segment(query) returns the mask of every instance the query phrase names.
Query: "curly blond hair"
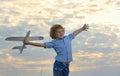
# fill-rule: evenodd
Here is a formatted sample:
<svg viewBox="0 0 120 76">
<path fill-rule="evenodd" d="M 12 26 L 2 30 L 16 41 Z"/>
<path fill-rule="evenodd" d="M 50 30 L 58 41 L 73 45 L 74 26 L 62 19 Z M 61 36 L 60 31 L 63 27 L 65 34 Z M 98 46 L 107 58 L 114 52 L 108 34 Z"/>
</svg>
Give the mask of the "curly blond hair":
<svg viewBox="0 0 120 76">
<path fill-rule="evenodd" d="M 55 24 L 51 27 L 50 32 L 50 36 L 52 39 L 56 39 L 55 33 L 58 29 L 62 29 L 65 30 L 62 25 L 58 24 Z"/>
</svg>

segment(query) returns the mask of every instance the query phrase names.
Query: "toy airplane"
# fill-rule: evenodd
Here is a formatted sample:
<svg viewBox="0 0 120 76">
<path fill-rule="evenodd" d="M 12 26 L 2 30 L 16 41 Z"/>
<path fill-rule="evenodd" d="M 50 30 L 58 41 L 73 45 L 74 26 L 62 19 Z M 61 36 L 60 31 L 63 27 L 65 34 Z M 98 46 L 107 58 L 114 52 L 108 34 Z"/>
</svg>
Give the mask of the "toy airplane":
<svg viewBox="0 0 120 76">
<path fill-rule="evenodd" d="M 11 37 L 6 38 L 5 40 L 10 41 L 23 41 L 25 39 L 23 38 L 27 38 L 29 42 L 30 41 L 39 40 L 43 40 L 43 37 L 41 36 L 29 37 L 30 35 L 30 31 L 28 31 L 25 37 Z M 24 48 L 26 48 L 25 44 L 21 45 L 23 46 L 16 46 L 11 49 L 19 49 L 21 54 Z"/>
</svg>

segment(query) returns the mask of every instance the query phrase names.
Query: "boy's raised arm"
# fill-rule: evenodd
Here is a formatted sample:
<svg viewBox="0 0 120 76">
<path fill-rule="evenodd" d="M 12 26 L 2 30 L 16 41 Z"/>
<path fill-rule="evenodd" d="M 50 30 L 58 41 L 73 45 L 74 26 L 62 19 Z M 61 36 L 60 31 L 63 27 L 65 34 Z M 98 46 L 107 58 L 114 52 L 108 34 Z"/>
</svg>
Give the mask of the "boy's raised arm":
<svg viewBox="0 0 120 76">
<path fill-rule="evenodd" d="M 77 35 L 81 32 L 87 30 L 89 28 L 88 24 L 84 24 L 83 27 L 78 29 L 79 30 L 74 31 L 74 35 L 76 36 Z"/>
</svg>

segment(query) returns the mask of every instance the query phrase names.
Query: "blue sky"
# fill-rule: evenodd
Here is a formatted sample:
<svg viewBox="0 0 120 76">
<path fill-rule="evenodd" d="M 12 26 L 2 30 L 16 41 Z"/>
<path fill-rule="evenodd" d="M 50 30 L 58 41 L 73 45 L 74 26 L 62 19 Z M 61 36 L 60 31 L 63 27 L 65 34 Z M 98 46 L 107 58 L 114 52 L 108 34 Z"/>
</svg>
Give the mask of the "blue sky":
<svg viewBox="0 0 120 76">
<path fill-rule="evenodd" d="M 18 45 L 22 45 L 22 42 L 12 42 L 5 41 L 5 38 L 11 36 L 25 36 L 26 32 L 31 29 L 31 36 L 44 36 L 44 40 L 38 41 L 36 42 L 39 42 L 37 43 L 50 41 L 51 39 L 49 36 L 49 30 L 52 25 L 58 23 L 64 26 L 66 31 L 65 35 L 66 35 L 83 26 L 84 23 L 88 23 L 90 27 L 91 28 L 87 31 L 81 32 L 72 42 L 73 53 L 73 57 L 74 61 L 71 63 L 70 68 L 70 76 L 120 76 L 120 43 L 120 21 L 119 23 L 120 17 L 120 1 L 118 0 L 43 0 L 45 1 L 39 0 L 0 0 L 0 68 L 0 76 L 27 76 L 25 75 L 32 76 L 52 76 L 52 69 L 54 61 L 54 58 L 56 55 L 53 49 L 46 49 L 38 47 L 31 46 L 27 46 L 27 50 L 26 48 L 21 55 L 18 50 L 12 50 L 11 48 L 14 46 Z"/>
</svg>

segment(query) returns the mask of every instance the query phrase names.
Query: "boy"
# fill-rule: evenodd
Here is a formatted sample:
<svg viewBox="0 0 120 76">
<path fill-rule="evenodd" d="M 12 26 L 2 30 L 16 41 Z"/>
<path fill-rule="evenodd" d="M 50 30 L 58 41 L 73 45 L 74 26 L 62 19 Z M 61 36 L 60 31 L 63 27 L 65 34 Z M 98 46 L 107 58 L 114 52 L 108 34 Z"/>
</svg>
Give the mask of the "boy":
<svg viewBox="0 0 120 76">
<path fill-rule="evenodd" d="M 69 65 L 72 60 L 72 51 L 71 42 L 73 38 L 81 32 L 87 29 L 88 29 L 88 24 L 83 24 L 85 25 L 81 28 L 75 31 L 67 36 L 64 36 L 65 31 L 63 27 L 59 24 L 56 24 L 52 26 L 50 30 L 50 36 L 53 40 L 49 42 L 42 43 L 38 43 L 30 42 L 25 38 L 23 41 L 24 44 L 27 45 L 31 45 L 40 47 L 49 48 L 53 48 L 57 54 L 57 57 L 56 55 L 53 69 L 53 76 L 68 76 L 69 74 Z"/>
</svg>

